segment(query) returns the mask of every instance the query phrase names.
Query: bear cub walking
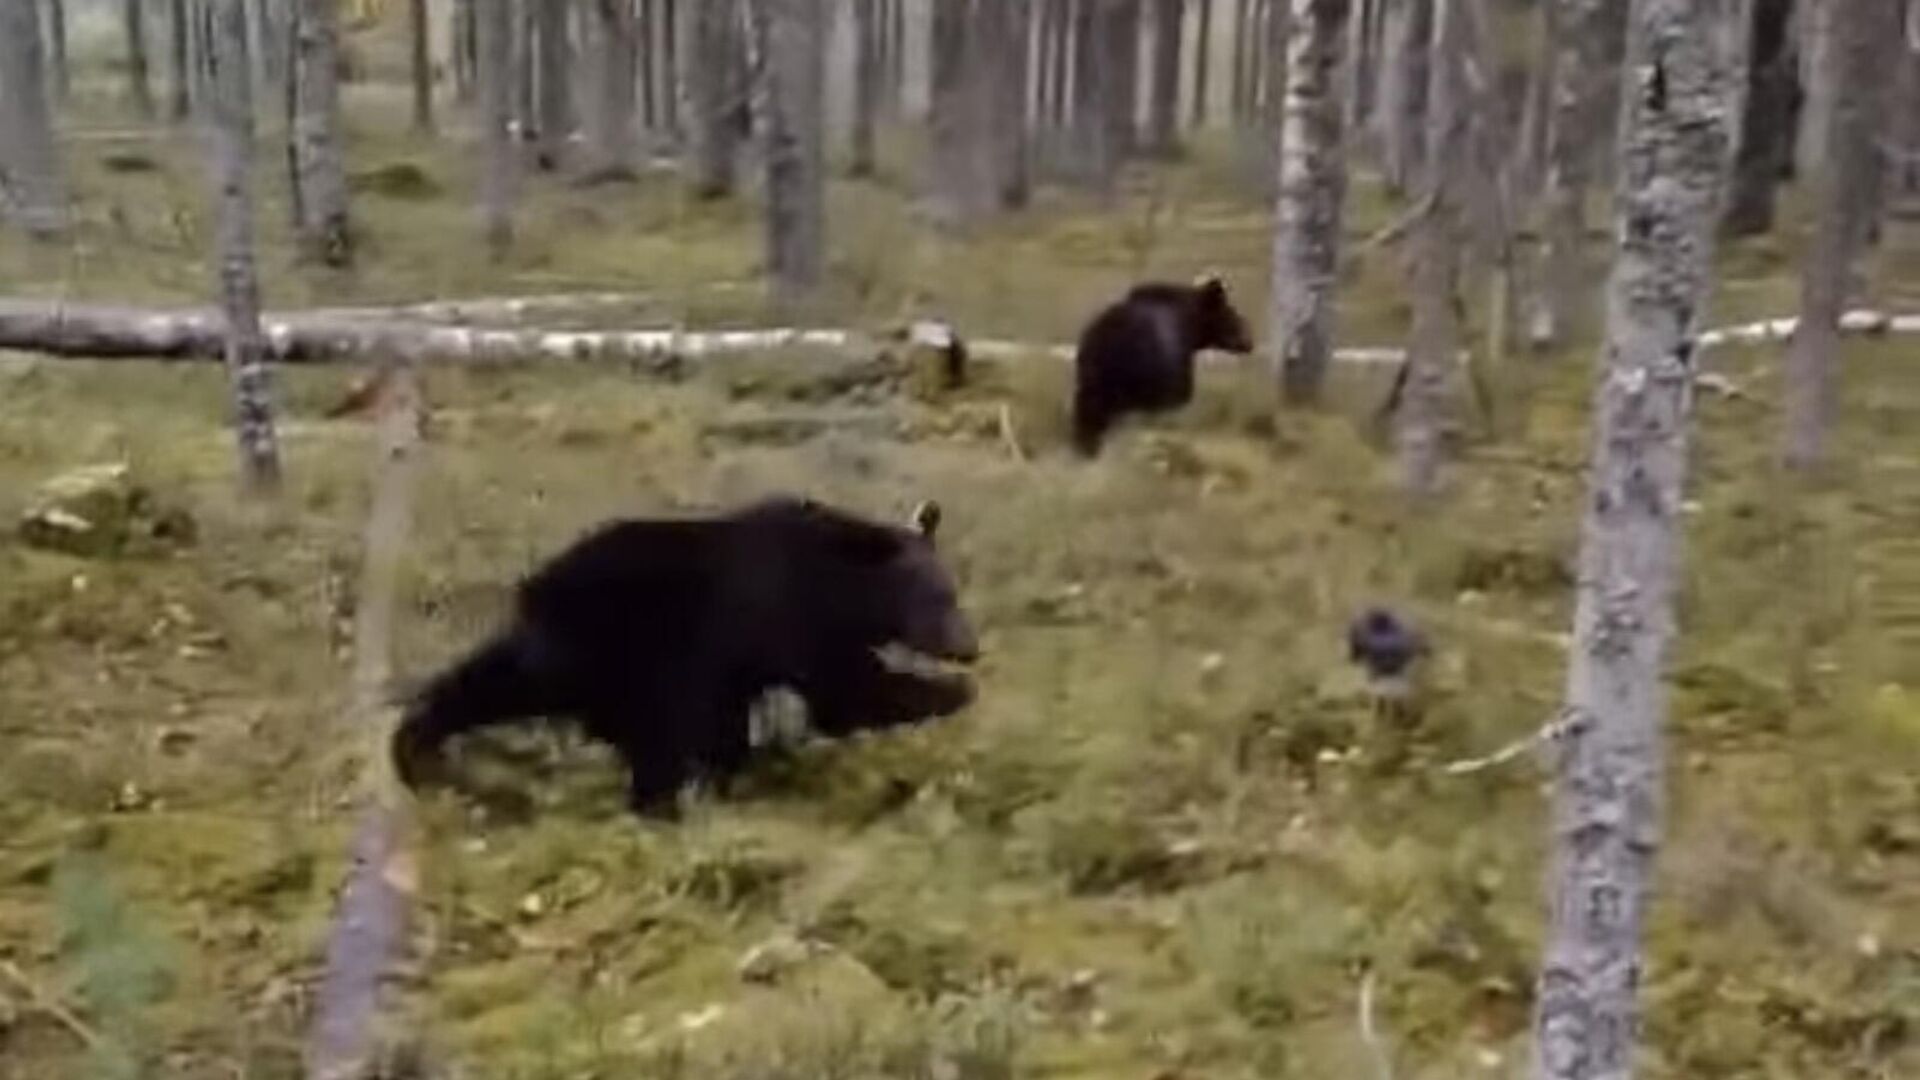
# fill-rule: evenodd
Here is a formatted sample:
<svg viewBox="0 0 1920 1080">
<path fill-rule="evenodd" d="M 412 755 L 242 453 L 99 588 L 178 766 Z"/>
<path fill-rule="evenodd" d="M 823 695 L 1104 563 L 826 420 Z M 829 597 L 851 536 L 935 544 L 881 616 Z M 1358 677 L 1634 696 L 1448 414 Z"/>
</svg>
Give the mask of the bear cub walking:
<svg viewBox="0 0 1920 1080">
<path fill-rule="evenodd" d="M 1137 285 L 1122 298 L 1103 309 L 1083 331 L 1076 352 L 1072 421 L 1074 446 L 1085 457 L 1095 456 L 1112 425 L 1124 414 L 1170 411 L 1191 402 L 1194 386 L 1194 354 L 1209 348 L 1245 355 L 1254 347 L 1243 317 L 1233 306 L 1219 277 L 1207 276 L 1190 286 L 1156 282 Z"/>
<path fill-rule="evenodd" d="M 416 790 L 432 776 L 441 745 L 454 735 L 497 723 L 536 716 L 569 717 L 618 751 L 630 770 L 629 804 L 638 814 L 672 816 L 678 789 L 697 772 L 721 781 L 742 769 L 749 754 L 749 708 L 763 692 L 784 685 L 806 700 L 812 728 L 831 737 L 892 727 L 956 713 L 974 699 L 969 675 L 938 663 L 970 664 L 979 656 L 975 634 L 958 601 L 955 583 L 934 549 L 940 508 L 923 502 L 910 529 L 871 521 L 806 499 L 776 496 L 714 518 L 612 521 L 574 543 L 519 585 L 512 623 L 416 693 L 390 747 L 401 782 Z M 878 652 L 891 645 L 918 655 L 890 664 Z"/>
</svg>

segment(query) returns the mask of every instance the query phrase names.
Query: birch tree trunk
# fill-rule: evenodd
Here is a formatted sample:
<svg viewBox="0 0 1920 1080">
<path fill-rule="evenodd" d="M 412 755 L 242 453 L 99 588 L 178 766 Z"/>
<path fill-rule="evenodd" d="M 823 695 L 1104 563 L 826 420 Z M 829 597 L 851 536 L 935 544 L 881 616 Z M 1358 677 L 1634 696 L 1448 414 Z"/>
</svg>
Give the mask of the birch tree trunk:
<svg viewBox="0 0 1920 1080">
<path fill-rule="evenodd" d="M 304 255 L 330 267 L 341 268 L 352 264 L 353 252 L 341 134 L 338 80 L 339 54 L 336 0 L 297 0 L 299 5 L 295 55 L 290 59 L 295 71 L 297 109 L 294 122 L 302 198 L 299 240 Z"/>
<path fill-rule="evenodd" d="M 1577 598 L 1553 811 L 1548 930 L 1535 1000 L 1533 1076 L 1539 1080 L 1624 1080 L 1632 1074 L 1638 1021 L 1637 988 L 1642 982 L 1642 931 L 1659 837 L 1666 703 L 1664 677 L 1680 571 L 1682 522 L 1696 339 L 1709 294 L 1716 220 L 1722 208 L 1732 128 L 1725 101 L 1737 75 L 1721 54 L 1718 22 L 1737 0 L 1633 0 L 1628 32 L 1615 206 L 1615 257 L 1609 284 L 1606 342 L 1598 374 Z"/>
<path fill-rule="evenodd" d="M 1388 186 L 1398 192 L 1420 188 L 1419 171 L 1424 149 L 1424 135 L 1427 115 L 1428 55 L 1432 34 L 1433 0 L 1390 0 L 1385 19 L 1385 50 L 1381 65 L 1377 117 L 1382 169 Z"/>
<path fill-rule="evenodd" d="M 1884 71 L 1878 63 L 1883 43 L 1900 32 L 1902 0 L 1844 0 L 1829 14 L 1831 37 L 1816 74 L 1832 107 L 1815 168 L 1805 175 L 1811 182 L 1814 225 L 1811 249 L 1803 264 L 1800 322 L 1786 357 L 1784 407 L 1784 460 L 1790 468 L 1810 471 L 1823 463 L 1838 396 L 1839 323 L 1848 291 L 1849 277 L 1864 240 L 1873 200 L 1865 193 L 1877 164 L 1880 135 L 1872 99 L 1884 91 Z"/>
<path fill-rule="evenodd" d="M 855 177 L 869 177 L 875 172 L 875 139 L 883 76 L 884 50 L 883 28 L 880 19 L 880 0 L 853 0 L 854 48 L 854 91 L 850 133 L 850 174 Z"/>
<path fill-rule="evenodd" d="M 65 0 L 47 0 L 46 13 L 47 19 L 46 34 L 53 95 L 57 101 L 64 102 L 70 93 L 70 76 L 68 60 L 68 38 L 66 25 Z"/>
<path fill-rule="evenodd" d="M 410 77 L 412 96 L 412 124 L 414 132 L 419 135 L 431 135 L 435 128 L 433 105 L 433 80 L 429 12 L 429 0 L 407 0 Z"/>
<path fill-rule="evenodd" d="M 516 154 L 509 138 L 512 71 L 511 38 L 512 0 L 471 0 L 474 12 L 477 51 L 476 80 L 479 99 L 482 154 L 480 189 L 480 216 L 484 242 L 495 259 L 503 258 L 512 241 L 512 207 L 516 177 Z"/>
<path fill-rule="evenodd" d="M 1893 144 L 1893 151 L 1888 160 L 1888 184 L 1890 201 L 1909 199 L 1920 192 L 1920 0 L 1908 0 L 1900 44 L 1899 68 L 1887 127 Z"/>
<path fill-rule="evenodd" d="M 1148 122 L 1147 149 L 1150 154 L 1164 158 L 1176 156 L 1179 149 L 1178 125 L 1183 23 L 1185 0 L 1150 0 L 1152 7 L 1152 59 Z"/>
<path fill-rule="evenodd" d="M 1533 62 L 1529 74 L 1513 173 L 1516 204 L 1531 208 L 1539 194 L 1547 162 L 1559 46 L 1559 4 L 1545 1 L 1537 6 L 1534 22 Z"/>
<path fill-rule="evenodd" d="M 1438 483 L 1446 374 L 1454 364 L 1460 335 L 1457 312 L 1463 208 L 1462 184 L 1467 148 L 1464 73 L 1465 47 L 1463 0 L 1433 0 L 1429 22 L 1431 37 L 1426 51 L 1428 86 L 1424 101 L 1428 126 L 1422 167 L 1426 206 L 1413 227 L 1411 259 L 1412 324 L 1397 412 L 1395 434 L 1403 486 L 1416 497 L 1432 495 Z"/>
<path fill-rule="evenodd" d="M 1615 21 L 1623 17 L 1626 0 L 1554 0 L 1558 4 L 1553 117 L 1549 133 L 1545 193 L 1544 264 L 1541 288 L 1529 333 L 1532 346 L 1549 350 L 1565 340 L 1585 293 L 1582 260 L 1586 227 L 1585 207 L 1592 180 L 1592 167 L 1605 132 L 1604 101 L 1609 64 L 1604 51 Z"/>
<path fill-rule="evenodd" d="M 544 170 L 557 170 L 564 167 L 565 150 L 574 124 L 571 112 L 571 43 L 568 31 L 568 3 L 564 0 L 533 0 L 538 6 L 535 13 L 538 106 L 539 112 L 537 165 Z M 631 11 L 631 3 L 623 3 L 622 8 Z"/>
<path fill-rule="evenodd" d="M 823 280 L 825 267 L 824 100 L 826 49 L 825 0 L 752 0 L 763 41 L 766 86 L 767 260 L 775 301 L 783 305 L 798 302 L 813 293 Z"/>
<path fill-rule="evenodd" d="M 1287 402 L 1301 404 L 1317 401 L 1333 349 L 1335 287 L 1346 180 L 1341 106 L 1336 92 L 1350 15 L 1350 0 L 1293 0 L 1274 240 L 1271 322 L 1275 344 L 1275 373 Z"/>
<path fill-rule="evenodd" d="M 129 99 L 137 115 L 143 119 L 151 119 L 155 111 L 149 77 L 148 48 L 143 0 L 122 0 L 123 27 L 127 50 L 126 55 Z"/>
<path fill-rule="evenodd" d="M 1192 111 L 1187 120 L 1187 125 L 1197 130 L 1207 126 L 1207 97 L 1212 88 L 1208 83 L 1213 77 L 1213 0 L 1193 0 L 1198 13 L 1194 18 L 1193 45 L 1193 97 L 1190 103 Z"/>
<path fill-rule="evenodd" d="M 735 0 L 700 0 L 683 23 L 688 39 L 683 51 L 690 59 L 686 79 L 689 98 L 692 188 L 696 198 L 711 199 L 730 196 L 736 189 L 740 132 L 735 117 L 747 91 L 736 78 L 740 66 L 735 59 L 740 50 L 740 10 Z"/>
<path fill-rule="evenodd" d="M 589 151 L 592 163 L 584 179 L 592 181 L 625 180 L 633 178 L 637 38 L 634 11 L 630 0 L 586 0 L 595 97 L 587 114 Z"/>
<path fill-rule="evenodd" d="M 254 253 L 251 159 L 253 131 L 252 80 L 247 48 L 245 0 L 215 0 L 216 40 L 211 56 L 215 78 L 212 142 L 217 184 L 218 275 L 226 326 L 225 360 L 232 385 L 243 488 L 252 494 L 269 493 L 280 485 L 280 465 L 265 344 L 260 325 L 260 301 Z"/>
<path fill-rule="evenodd" d="M 32 237 L 49 241 L 65 232 L 67 224 L 66 197 L 58 168 L 37 4 L 30 0 L 13 0 L 0 11 L 0 210 L 8 210 L 18 226 Z"/>
</svg>

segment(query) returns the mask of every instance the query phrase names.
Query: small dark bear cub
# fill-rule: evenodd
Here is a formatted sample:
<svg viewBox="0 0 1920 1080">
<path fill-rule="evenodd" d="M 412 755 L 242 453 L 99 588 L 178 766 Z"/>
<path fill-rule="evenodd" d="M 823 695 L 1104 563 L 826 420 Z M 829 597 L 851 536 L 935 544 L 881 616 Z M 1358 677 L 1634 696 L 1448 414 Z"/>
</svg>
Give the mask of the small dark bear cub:
<svg viewBox="0 0 1920 1080">
<path fill-rule="evenodd" d="M 934 544 L 940 518 L 938 505 L 923 502 L 910 529 L 874 522 L 807 499 L 776 496 L 710 519 L 622 520 L 603 525 L 545 564 L 518 587 L 512 624 L 414 694 L 390 749 L 401 782 L 416 790 L 431 777 L 442 744 L 454 735 L 506 721 L 540 716 L 576 718 L 589 735 L 614 746 L 630 770 L 629 805 L 638 815 L 673 817 L 679 788 L 697 773 L 723 783 L 743 768 L 749 755 L 750 707 L 764 692 L 784 685 L 806 700 L 812 728 L 829 737 L 889 728 L 953 714 L 974 700 L 974 684 L 962 668 L 978 658 L 977 639 Z"/>
<path fill-rule="evenodd" d="M 1238 354 L 1249 354 L 1254 346 L 1243 317 L 1233 306 L 1219 277 L 1208 275 L 1189 287 L 1167 283 L 1146 283 L 1134 287 L 1126 296 L 1103 309 L 1081 334 L 1076 352 L 1072 423 L 1074 447 L 1085 457 L 1096 456 L 1109 429 L 1124 414 L 1170 411 L 1190 403 L 1194 392 L 1194 354 L 1208 347 Z"/>
</svg>

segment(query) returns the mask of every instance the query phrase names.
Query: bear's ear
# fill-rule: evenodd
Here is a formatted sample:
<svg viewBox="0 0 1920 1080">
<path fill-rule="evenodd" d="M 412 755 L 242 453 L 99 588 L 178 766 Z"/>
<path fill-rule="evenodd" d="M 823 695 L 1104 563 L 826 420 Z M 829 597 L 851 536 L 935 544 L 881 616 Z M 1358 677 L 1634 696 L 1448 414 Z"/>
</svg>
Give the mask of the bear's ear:
<svg viewBox="0 0 1920 1080">
<path fill-rule="evenodd" d="M 938 503 L 930 499 L 921 502 L 916 506 L 911 516 L 913 527 L 930 543 L 934 541 L 942 519 L 942 509 Z"/>
<path fill-rule="evenodd" d="M 1225 286 L 1223 280 L 1218 273 L 1210 271 L 1200 275 L 1195 279 L 1194 287 L 1204 299 L 1211 302 L 1225 299 Z"/>
</svg>

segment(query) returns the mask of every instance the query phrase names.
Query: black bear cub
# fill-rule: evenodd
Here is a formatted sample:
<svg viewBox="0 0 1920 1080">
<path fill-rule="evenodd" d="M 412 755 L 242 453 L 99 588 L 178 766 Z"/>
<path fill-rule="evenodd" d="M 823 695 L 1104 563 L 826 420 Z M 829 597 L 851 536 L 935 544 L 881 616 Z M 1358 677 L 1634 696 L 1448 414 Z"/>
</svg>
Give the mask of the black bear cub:
<svg viewBox="0 0 1920 1080">
<path fill-rule="evenodd" d="M 1074 446 L 1083 456 L 1096 456 L 1109 429 L 1124 414 L 1168 411 L 1188 404 L 1194 393 L 1194 354 L 1207 347 L 1245 355 L 1254 347 L 1244 320 L 1232 304 L 1219 277 L 1207 276 L 1190 286 L 1156 282 L 1137 285 L 1122 298 L 1102 310 L 1084 330 L 1077 345 L 1072 420 Z"/>
<path fill-rule="evenodd" d="M 454 735 L 504 721 L 541 716 L 573 718 L 620 753 L 630 771 L 629 804 L 637 814 L 672 817 L 679 788 L 696 773 L 721 782 L 741 769 L 749 754 L 749 708 L 763 692 L 784 685 L 806 700 L 811 725 L 825 736 L 883 729 L 956 713 L 974 699 L 971 678 L 938 662 L 969 664 L 979 656 L 975 633 L 959 605 L 955 583 L 934 549 L 940 509 L 923 502 L 910 529 L 871 521 L 807 499 L 782 496 L 705 519 L 618 520 L 600 527 L 542 566 L 519 586 L 511 625 L 426 684 L 414 697 L 390 747 L 398 778 L 416 790 L 430 776 L 442 743 Z M 890 645 L 914 654 L 903 663 L 884 660 L 879 651 Z"/>
</svg>

